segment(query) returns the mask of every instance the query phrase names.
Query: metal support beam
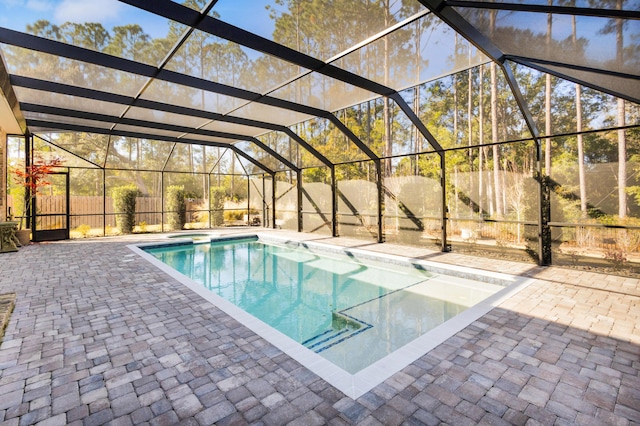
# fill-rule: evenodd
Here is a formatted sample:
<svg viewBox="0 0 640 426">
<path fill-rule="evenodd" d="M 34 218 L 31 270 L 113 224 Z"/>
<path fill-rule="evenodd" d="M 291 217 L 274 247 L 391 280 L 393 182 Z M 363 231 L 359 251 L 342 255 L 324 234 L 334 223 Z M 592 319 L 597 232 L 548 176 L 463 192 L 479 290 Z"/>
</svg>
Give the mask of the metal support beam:
<svg viewBox="0 0 640 426">
<path fill-rule="evenodd" d="M 164 176 L 165 172 L 163 166 L 163 171 L 162 169 L 160 179 L 161 199 L 161 231 L 165 233 L 165 181 Z M 165 165 L 166 167 L 166 162 Z"/>
<path fill-rule="evenodd" d="M 298 112 L 304 114 L 315 116 L 325 116 L 328 112 L 320 109 L 242 89 L 165 69 L 158 70 L 158 68 L 150 65 L 88 49 L 0 27 L 0 42 L 10 45 L 63 57 L 100 66 L 109 69 L 113 69 L 181 85 L 200 90 L 204 90 L 254 102 Z"/>
<path fill-rule="evenodd" d="M 283 163 L 284 165 L 293 170 L 297 170 L 300 168 L 281 155 L 279 154 L 270 147 L 258 139 L 253 137 L 244 139 L 253 143 L 265 151 L 277 160 Z"/>
<path fill-rule="evenodd" d="M 439 143 L 416 114 L 413 110 L 406 102 L 399 93 L 397 93 L 389 97 L 401 108 L 401 109 L 409 119 L 412 123 L 420 132 L 434 149 L 437 152 L 442 156 L 443 149 Z"/>
<path fill-rule="evenodd" d="M 538 225 L 538 265 L 550 265 L 552 261 L 551 238 L 549 223 L 551 219 L 550 214 L 550 193 L 548 183 L 548 178 L 542 173 L 542 140 L 535 140 L 536 158 L 536 180 L 538 183 L 538 212 L 539 216 Z"/>
<path fill-rule="evenodd" d="M 157 69 L 156 74 L 162 70 L 175 55 L 195 30 L 195 26 L 199 23 L 203 16 L 209 13 L 218 0 L 209 0 L 201 10 L 199 16 L 194 17 L 194 19 L 187 28 L 178 38 L 171 49 L 167 53 L 160 63 L 156 68 Z M 147 81 L 143 83 L 141 87 L 136 94 L 132 103 L 126 106 L 120 116 L 123 117 L 129 110 L 132 106 L 133 102 L 141 97 L 142 95 L 148 88 L 155 78 L 155 76 L 151 76 Z"/>
<path fill-rule="evenodd" d="M 46 128 L 54 126 L 59 130 L 63 130 L 94 133 L 145 139 L 149 138 L 149 134 L 128 131 L 110 130 L 107 129 L 61 123 L 55 123 L 39 120 L 28 120 L 26 124 L 36 127 L 42 127 Z M 178 138 L 159 135 L 154 135 L 153 140 L 190 144 L 229 148 L 264 171 L 270 174 L 274 172 L 269 168 L 242 151 L 233 145 L 223 143 L 206 141 L 183 138 L 179 139 Z"/>
<path fill-rule="evenodd" d="M 10 81 L 13 86 L 27 88 L 42 91 L 107 102 L 118 104 L 125 106 L 130 104 L 136 107 L 145 109 L 162 111 L 192 117 L 202 118 L 207 120 L 227 122 L 246 126 L 278 131 L 284 131 L 286 127 L 279 125 L 262 121 L 224 115 L 209 111 L 144 99 L 135 99 L 134 97 L 108 92 L 28 77 L 16 75 L 10 75 Z"/>
<path fill-rule="evenodd" d="M 211 201 L 212 203 L 211 196 L 211 173 L 207 173 L 207 195 L 208 205 L 207 209 L 208 213 L 208 228 L 212 228 L 212 214 Z"/>
<path fill-rule="evenodd" d="M 452 8 L 447 6 L 447 2 L 443 0 L 417 0 L 432 11 L 439 18 L 452 28 L 459 34 L 489 57 L 498 62 L 502 62 L 503 52 L 490 40 L 463 18 Z"/>
<path fill-rule="evenodd" d="M 272 204 L 272 221 L 271 226 L 274 230 L 276 227 L 276 183 L 275 174 L 273 174 L 272 176 L 271 174 L 272 184 L 271 198 Z"/>
<path fill-rule="evenodd" d="M 446 252 L 450 251 L 450 247 L 447 243 L 447 226 L 448 222 L 449 212 L 447 204 L 446 187 L 446 168 L 445 155 L 444 151 L 440 157 L 440 162 L 441 172 L 440 176 L 441 194 L 442 211 L 441 224 L 441 251 Z"/>
<path fill-rule="evenodd" d="M 155 110 L 182 115 L 197 117 L 210 120 L 237 124 L 285 133 L 325 165 L 331 167 L 332 163 L 314 148 L 287 127 L 262 121 L 224 115 L 212 112 L 142 99 L 137 99 L 127 96 L 53 82 L 27 77 L 12 75 L 11 84 L 15 86 L 95 100 L 126 105 L 133 103 L 132 106 L 151 110 Z M 251 135 L 242 135 L 243 140 Z"/>
<path fill-rule="evenodd" d="M 312 146 L 289 128 L 284 128 L 283 131 L 285 133 L 291 138 L 293 139 L 316 158 L 322 162 L 325 166 L 330 167 L 334 167 L 333 163 L 328 160 L 325 156 L 318 151 Z"/>
<path fill-rule="evenodd" d="M 303 208 L 302 201 L 302 171 L 298 171 L 296 174 L 297 198 L 297 218 L 298 232 L 303 232 L 303 221 L 302 206 Z"/>
<path fill-rule="evenodd" d="M 251 210 L 250 198 L 250 188 L 251 184 L 250 180 L 247 175 L 247 224 L 248 226 L 251 222 L 250 214 Z M 234 178 L 232 175 L 232 179 Z"/>
<path fill-rule="evenodd" d="M 29 184 L 25 188 L 24 199 L 25 211 L 22 212 L 22 215 L 25 220 L 26 227 L 32 229 L 32 233 L 35 233 L 35 215 L 32 209 L 32 203 L 29 202 L 32 196 L 36 196 L 32 192 Z M 25 151 L 25 173 L 34 162 L 33 138 L 27 129 L 27 133 L 24 135 Z M 21 220 L 20 224 L 22 224 Z"/>
<path fill-rule="evenodd" d="M 265 175 L 263 174 L 261 179 L 262 183 L 262 210 L 263 222 L 263 226 L 267 227 L 268 225 L 268 211 L 269 213 L 268 205 L 266 202 L 266 192 Z"/>
<path fill-rule="evenodd" d="M 252 49 L 281 59 L 299 66 L 378 94 L 384 96 L 391 94 L 393 90 L 383 85 L 300 52 L 288 47 L 252 33 L 210 16 L 204 16 L 196 23 L 196 28 L 207 33 Z M 187 7 L 168 0 L 154 0 L 153 4 L 144 0 L 120 0 L 123 2 L 186 25 L 191 25 L 200 17 L 197 12 Z"/>
<path fill-rule="evenodd" d="M 339 129 L 342 133 L 346 135 L 348 139 L 354 143 L 370 160 L 376 160 L 380 158 L 365 144 L 345 125 L 336 117 L 333 114 L 327 113 L 321 117 L 327 119 Z"/>
<path fill-rule="evenodd" d="M 46 138 L 41 135 L 33 134 L 34 138 L 40 139 L 48 144 L 55 145 L 59 150 L 64 152 L 75 158 L 82 160 L 82 161 L 90 164 L 99 169 L 103 169 L 105 167 L 99 164 L 94 161 L 89 160 L 74 153 L 68 149 L 62 146 L 55 144 L 51 140 Z M 108 153 L 108 146 L 106 151 Z"/>
<path fill-rule="evenodd" d="M 337 184 L 335 171 L 335 167 L 331 167 L 331 191 L 332 225 L 332 237 L 339 237 L 338 230 L 338 207 L 337 188 Z"/>
<path fill-rule="evenodd" d="M 103 203 L 103 236 L 106 236 L 107 215 L 106 214 L 107 208 L 106 197 L 107 199 L 106 192 L 106 170 L 103 168 L 101 168 L 103 180 L 102 178 L 102 187 L 103 195 L 102 199 Z"/>
<path fill-rule="evenodd" d="M 376 183 L 378 203 L 377 204 L 377 242 L 381 243 L 385 242 L 383 217 L 384 211 L 384 193 L 382 180 L 383 176 L 382 169 L 382 162 L 379 158 L 374 160 L 376 172 Z"/>
<path fill-rule="evenodd" d="M 627 100 L 634 103 L 640 103 L 640 90 L 636 89 L 640 86 L 640 76 L 627 73 L 618 72 L 611 70 L 598 69 L 581 65 L 562 63 L 555 61 L 544 60 L 510 55 L 506 55 L 505 59 L 548 74 L 556 76 L 565 80 L 570 81 L 583 86 Z M 601 84 L 596 84 L 581 77 L 590 74 L 597 74 L 600 80 L 611 86 L 606 87 Z M 567 72 L 559 72 L 558 68 L 575 71 L 575 75 Z"/>
<path fill-rule="evenodd" d="M 51 107 L 26 103 L 19 104 L 23 111 L 35 112 L 50 115 L 56 115 L 83 119 L 108 123 L 114 123 L 119 122 L 120 124 L 134 126 L 140 128 L 142 133 L 144 133 L 144 128 L 156 129 L 213 137 L 217 137 L 231 140 L 244 140 L 253 143 L 290 168 L 296 170 L 298 167 L 263 143 L 259 140 L 255 138 L 237 134 L 199 129 L 194 129 L 189 127 L 148 121 L 135 119 L 119 118 L 115 116 L 93 113 L 62 108 Z M 179 142 L 182 138 L 177 139 Z"/>
<path fill-rule="evenodd" d="M 463 0 L 447 0 L 446 5 L 451 7 L 472 8 L 477 9 L 498 10 L 541 13 L 550 14 L 599 17 L 615 19 L 640 19 L 640 12 L 636 10 L 626 10 L 577 7 L 540 4 L 524 4 L 509 2 L 483 2 Z"/>
</svg>

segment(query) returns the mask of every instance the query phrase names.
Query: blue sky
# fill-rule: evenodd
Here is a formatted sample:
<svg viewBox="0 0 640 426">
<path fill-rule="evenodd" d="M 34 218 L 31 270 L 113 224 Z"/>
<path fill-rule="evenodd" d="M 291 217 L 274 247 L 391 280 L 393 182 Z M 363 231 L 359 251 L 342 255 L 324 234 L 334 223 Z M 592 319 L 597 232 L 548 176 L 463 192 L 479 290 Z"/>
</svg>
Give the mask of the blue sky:
<svg viewBox="0 0 640 426">
<path fill-rule="evenodd" d="M 69 21 L 78 23 L 91 22 L 99 22 L 110 31 L 113 26 L 136 23 L 142 26 L 143 30 L 155 38 L 165 36 L 167 32 L 167 20 L 115 0 L 102 0 L 96 1 L 82 0 L 0 0 L 0 26 L 25 32 L 26 25 L 34 22 L 39 19 L 45 19 L 55 24 L 59 25 Z M 265 5 L 273 2 L 268 0 L 247 1 L 229 0 L 220 0 L 214 8 L 222 17 L 231 23 L 269 38 L 273 30 L 273 23 L 269 18 Z"/>
<path fill-rule="evenodd" d="M 155 37 L 166 34 L 166 20 L 160 20 L 145 12 L 114 0 L 100 0 L 99 7 L 96 2 L 82 0 L 0 0 L 0 25 L 9 28 L 25 32 L 26 25 L 34 22 L 39 19 L 45 19 L 55 24 L 59 25 L 69 21 L 74 22 L 99 22 L 109 29 L 116 25 L 121 25 L 131 23 L 138 23 L 151 35 Z"/>
</svg>

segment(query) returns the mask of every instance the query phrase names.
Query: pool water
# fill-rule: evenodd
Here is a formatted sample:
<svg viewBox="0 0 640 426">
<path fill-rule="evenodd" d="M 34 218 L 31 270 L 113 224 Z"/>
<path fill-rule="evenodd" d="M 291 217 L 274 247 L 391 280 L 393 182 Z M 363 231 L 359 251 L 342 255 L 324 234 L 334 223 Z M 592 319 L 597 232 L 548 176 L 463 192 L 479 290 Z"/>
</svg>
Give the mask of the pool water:
<svg viewBox="0 0 640 426">
<path fill-rule="evenodd" d="M 264 242 L 253 237 L 200 244 L 184 244 L 145 248 L 148 253 L 223 298 L 353 375 L 502 289 L 504 286 L 431 273 L 417 265 L 405 267 L 385 262 L 357 259 L 348 255 Z"/>
</svg>

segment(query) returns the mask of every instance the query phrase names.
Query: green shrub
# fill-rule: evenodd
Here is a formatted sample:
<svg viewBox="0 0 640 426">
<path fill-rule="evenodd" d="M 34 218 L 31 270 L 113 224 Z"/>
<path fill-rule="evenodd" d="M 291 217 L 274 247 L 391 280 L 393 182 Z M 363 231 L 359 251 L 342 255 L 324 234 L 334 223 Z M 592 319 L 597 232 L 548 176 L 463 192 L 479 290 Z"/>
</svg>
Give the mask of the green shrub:
<svg viewBox="0 0 640 426">
<path fill-rule="evenodd" d="M 116 215 L 116 225 L 120 232 L 124 234 L 132 233 L 135 223 L 136 199 L 139 194 L 138 188 L 134 185 L 127 185 L 113 188 L 112 193 L 114 208 Z"/>
<path fill-rule="evenodd" d="M 183 229 L 186 223 L 186 206 L 184 186 L 171 185 L 167 188 L 166 199 L 167 221 L 168 225 L 171 230 L 179 230 Z"/>
<path fill-rule="evenodd" d="M 211 226 L 219 226 L 223 225 L 225 218 L 224 208 L 226 199 L 226 190 L 222 187 L 217 186 L 210 188 L 211 212 Z"/>
</svg>

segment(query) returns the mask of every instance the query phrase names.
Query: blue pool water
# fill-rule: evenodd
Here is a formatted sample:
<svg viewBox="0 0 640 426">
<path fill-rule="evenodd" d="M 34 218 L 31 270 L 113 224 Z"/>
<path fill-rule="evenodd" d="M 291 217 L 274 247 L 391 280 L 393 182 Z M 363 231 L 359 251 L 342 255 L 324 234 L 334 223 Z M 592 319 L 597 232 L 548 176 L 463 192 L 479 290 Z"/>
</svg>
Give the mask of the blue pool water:
<svg viewBox="0 0 640 426">
<path fill-rule="evenodd" d="M 501 286 L 442 276 L 428 272 L 419 267 L 402 267 L 388 263 L 358 260 L 345 254 L 319 252 L 299 247 L 265 243 L 254 238 L 213 242 L 204 244 L 184 244 L 145 248 L 148 253 L 225 299 L 350 373 L 355 373 L 436 327 L 481 300 L 500 290 Z"/>
</svg>

